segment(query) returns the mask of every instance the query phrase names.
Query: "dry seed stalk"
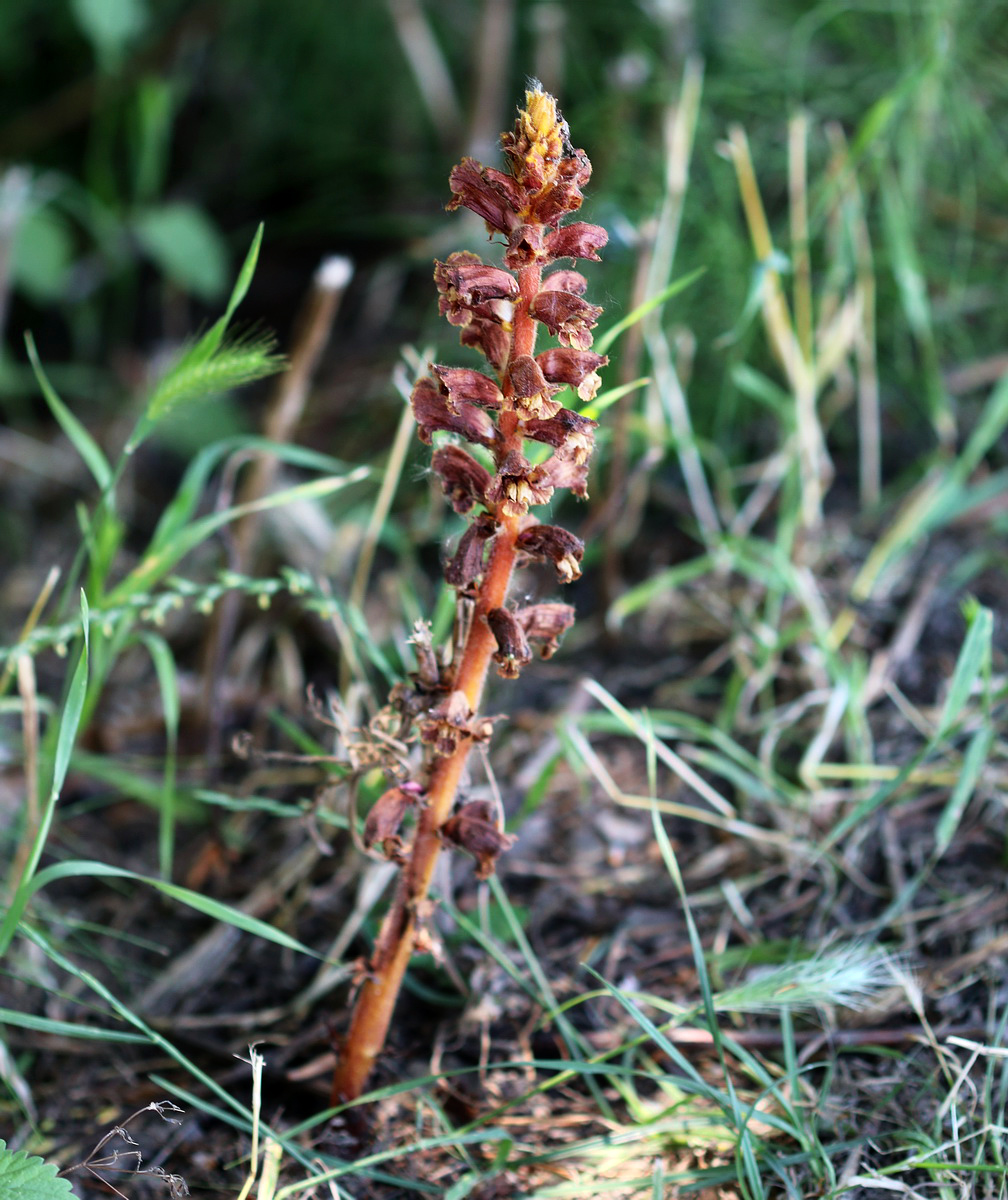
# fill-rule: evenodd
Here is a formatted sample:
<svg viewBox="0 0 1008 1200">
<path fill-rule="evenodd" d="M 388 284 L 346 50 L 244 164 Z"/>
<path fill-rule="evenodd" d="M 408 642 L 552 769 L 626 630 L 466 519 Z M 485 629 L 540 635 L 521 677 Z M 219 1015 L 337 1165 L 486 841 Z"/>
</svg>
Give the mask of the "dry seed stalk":
<svg viewBox="0 0 1008 1200">
<path fill-rule="evenodd" d="M 581 222 L 561 223 L 579 208 L 592 167 L 584 151 L 572 149 L 554 99 L 533 84 L 513 129 L 500 139 L 511 171 L 503 173 L 466 158 L 452 170 L 450 211 L 464 205 L 483 218 L 490 234 L 505 238 L 504 268 L 486 265 L 472 252 L 456 252 L 434 269 L 441 313 L 461 330 L 461 343 L 483 353 L 496 378 L 473 369 L 438 366 L 413 389 L 412 403 L 421 440 L 429 445 L 436 430 L 454 436 L 432 453 L 432 464 L 456 512 L 470 515 L 470 523 L 444 573 L 458 594 L 460 611 L 472 610 L 462 650 L 448 668 L 441 667 L 423 631 L 417 631 L 419 669 L 410 688 L 398 688 L 391 701 L 405 722 L 414 722 L 426 752 L 420 780 L 393 785 L 375 804 L 365 824 L 364 841 L 401 865 L 395 896 L 380 929 L 333 1078 L 332 1103 L 357 1099 L 383 1046 L 402 979 L 418 936 L 437 857 L 444 843 L 458 845 L 477 858 L 477 875 L 488 878 L 500 853 L 511 844 L 490 805 L 477 800 L 456 805 L 470 746 L 489 737 L 492 722 L 478 713 L 491 659 L 502 676 L 513 679 L 531 658 L 530 641 L 548 658 L 575 617 L 571 606 L 555 603 L 508 608 L 508 590 L 515 564 L 526 559 L 552 562 L 562 583 L 578 577 L 584 544 L 564 529 L 539 523 L 528 511 L 565 487 L 583 499 L 596 423 L 564 407 L 557 394 L 570 385 L 584 402 L 594 397 L 606 357 L 592 352 L 592 330 L 602 311 L 581 298 L 588 284 L 579 272 L 560 268 L 543 277 L 543 268 L 566 257 L 596 260 L 608 237 L 602 228 Z M 524 454 L 526 440 L 543 443 L 554 452 L 536 466 Z M 538 323 L 544 325 L 561 345 L 534 355 Z M 409 809 L 416 809 L 416 829 L 408 847 L 399 838 L 401 823 Z M 458 439 L 483 448 L 494 473 L 457 444 Z"/>
</svg>

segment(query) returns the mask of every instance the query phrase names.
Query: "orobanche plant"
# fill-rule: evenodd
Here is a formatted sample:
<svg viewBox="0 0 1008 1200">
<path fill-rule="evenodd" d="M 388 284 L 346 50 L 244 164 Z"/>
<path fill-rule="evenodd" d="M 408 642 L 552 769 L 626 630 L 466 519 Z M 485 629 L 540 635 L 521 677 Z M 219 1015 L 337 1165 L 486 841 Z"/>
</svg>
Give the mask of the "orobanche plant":
<svg viewBox="0 0 1008 1200">
<path fill-rule="evenodd" d="M 470 748 L 489 739 L 493 721 L 479 712 L 490 661 L 504 678 L 515 678 L 532 657 L 531 642 L 548 658 L 574 619 L 574 610 L 563 602 L 519 606 L 508 599 L 514 567 L 532 559 L 552 564 L 561 583 L 578 578 L 584 544 L 566 529 L 540 522 L 531 510 L 565 487 L 583 499 L 596 422 L 565 407 L 559 395 L 569 386 L 585 402 L 595 397 L 605 356 L 592 352 L 592 329 L 603 310 L 582 298 L 588 282 L 572 269 L 544 270 L 560 260 L 597 258 L 608 237 L 601 227 L 567 219 L 578 210 L 592 169 L 585 151 L 571 148 L 555 99 L 533 83 L 512 131 L 501 136 L 509 171 L 495 170 L 466 157 L 452 170 L 450 211 L 465 205 L 485 221 L 489 234 L 505 239 L 504 267 L 489 265 L 467 250 L 453 253 L 434 270 L 441 313 L 461 331 L 461 343 L 482 353 L 491 371 L 437 365 L 413 389 L 412 404 L 421 440 L 428 445 L 441 433 L 430 463 L 455 511 L 470 520 L 444 573 L 457 595 L 455 636 L 447 653 L 438 656 L 425 626 L 414 637 L 419 667 L 409 686 L 395 688 L 389 702 L 400 727 L 418 733 L 423 761 L 410 779 L 399 767 L 393 785 L 374 803 L 363 828 L 364 843 L 401 866 L 396 891 L 365 969 L 331 1088 L 334 1105 L 359 1097 L 384 1043 L 403 976 L 415 946 L 424 943 L 430 881 L 442 846 L 459 846 L 477 859 L 477 875 L 486 879 L 512 840 L 502 829 L 502 814 L 487 800 L 466 800 L 464 774 Z M 540 324 L 560 345 L 534 353 Z M 414 817 L 412 839 L 405 839 L 406 817 Z"/>
</svg>

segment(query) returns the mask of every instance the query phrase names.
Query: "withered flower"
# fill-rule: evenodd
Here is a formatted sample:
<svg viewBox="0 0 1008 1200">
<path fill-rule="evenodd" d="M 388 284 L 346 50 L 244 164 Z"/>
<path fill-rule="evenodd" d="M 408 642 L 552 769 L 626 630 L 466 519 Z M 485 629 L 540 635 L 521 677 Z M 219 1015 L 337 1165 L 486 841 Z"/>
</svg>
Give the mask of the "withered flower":
<svg viewBox="0 0 1008 1200">
<path fill-rule="evenodd" d="M 512 450 L 500 465 L 487 490 L 487 501 L 498 506 L 502 515 L 521 516 L 527 513 L 529 506 L 547 502 L 552 495 L 554 485 L 544 476 L 542 467 L 533 468 L 527 459 L 518 450 Z"/>
<path fill-rule="evenodd" d="M 417 804 L 422 794 L 422 788 L 416 782 L 407 782 L 388 789 L 374 802 L 365 820 L 362 836 L 363 844 L 368 850 L 378 844 L 385 857 L 393 861 L 402 861 L 403 844 L 399 834 L 403 821 L 408 810 Z"/>
<path fill-rule="evenodd" d="M 596 371 L 609 362 L 607 356 L 584 350 L 567 347 L 556 347 L 542 352 L 535 357 L 546 377 L 550 382 L 567 384 L 575 388 L 580 399 L 587 402 L 595 398 L 601 381 Z"/>
<path fill-rule="evenodd" d="M 486 493 L 491 477 L 488 470 L 460 447 L 449 445 L 438 449 L 433 453 L 431 463 L 433 471 L 441 477 L 444 493 L 449 499 L 455 512 L 462 514 L 469 512 L 475 505 L 486 503 Z"/>
<path fill-rule="evenodd" d="M 444 579 L 452 586 L 467 593 L 481 578 L 484 570 L 484 554 L 486 541 L 495 533 L 497 526 L 495 519 L 489 513 L 482 513 L 477 516 L 462 535 L 455 553 L 444 568 Z"/>
<path fill-rule="evenodd" d="M 553 416 L 563 407 L 562 403 L 554 398 L 563 385 L 549 383 L 537 361 L 529 355 L 517 357 L 509 368 L 507 375 L 512 389 L 508 398 L 517 412 L 524 418 L 544 419 Z"/>
<path fill-rule="evenodd" d="M 505 608 L 495 608 L 487 613 L 486 620 L 497 643 L 498 649 L 493 656 L 499 675 L 503 678 L 514 679 L 519 677 L 521 667 L 531 661 L 532 655 L 525 632 L 514 614 Z"/>
<path fill-rule="evenodd" d="M 510 352 L 511 342 L 510 332 L 504 328 L 498 320 L 492 318 L 484 310 L 486 306 L 481 306 L 473 311 L 472 319 L 461 329 L 460 340 L 462 345 L 476 349 L 485 356 L 489 364 L 499 371 L 503 370 Z"/>
<path fill-rule="evenodd" d="M 570 459 L 576 463 L 585 463 L 594 449 L 594 431 L 598 422 L 562 407 L 553 417 L 545 420 L 530 420 L 525 423 L 523 431 L 528 438 L 553 446 L 556 450 L 558 458 Z"/>
<path fill-rule="evenodd" d="M 442 392 L 447 398 L 449 408 L 456 411 L 461 404 L 469 404 L 492 410 L 500 409 L 503 401 L 502 392 L 495 382 L 480 371 L 466 368 L 452 368 L 433 364 L 431 368 L 440 383 Z"/>
<path fill-rule="evenodd" d="M 497 859 L 514 844 L 516 838 L 501 831 L 496 821 L 493 808 L 487 801 L 471 801 L 461 806 L 440 828 L 441 837 L 465 850 L 477 860 L 476 876 L 480 879 L 486 880 L 494 873 Z"/>
<path fill-rule="evenodd" d="M 508 248 L 504 256 L 504 265 L 511 270 L 518 270 L 539 261 L 548 259 L 545 249 L 545 239 L 542 225 L 536 223 L 521 223 L 510 232 Z"/>
<path fill-rule="evenodd" d="M 428 692 L 437 689 L 441 682 L 441 675 L 434 646 L 430 623 L 418 619 L 414 624 L 412 635 L 407 639 L 407 643 L 412 645 L 417 662 L 416 681 L 421 689 Z"/>
<path fill-rule="evenodd" d="M 415 384 L 411 400 L 420 440 L 430 445 L 434 431 L 445 431 L 459 435 L 469 442 L 491 446 L 496 438 L 496 427 L 488 413 L 473 405 L 459 402 L 452 408 L 434 380 L 426 375 Z"/>
<path fill-rule="evenodd" d="M 543 603 L 521 608 L 515 614 L 530 641 L 538 641 L 543 643 L 540 649 L 541 658 L 548 659 L 555 653 L 559 646 L 559 640 L 567 629 L 573 625 L 575 618 L 575 612 L 572 606 L 561 603 Z"/>
<path fill-rule="evenodd" d="M 484 219 L 489 232 L 500 232 L 506 234 L 519 222 L 518 212 L 522 201 L 520 188 L 512 177 L 491 168 L 486 168 L 472 158 L 466 157 L 450 172 L 449 181 L 453 194 L 445 208 L 450 212 L 463 205 Z"/>
<path fill-rule="evenodd" d="M 460 741 L 473 735 L 471 723 L 473 715 L 463 691 L 453 690 L 437 705 L 429 710 L 420 726 L 420 737 L 423 742 L 431 745 L 436 756 L 447 757 L 454 753 Z"/>
<path fill-rule="evenodd" d="M 465 322 L 454 319 L 455 314 L 490 300 L 498 299 L 515 300 L 518 295 L 518 282 L 509 271 L 483 263 L 479 256 L 469 251 L 458 251 L 451 254 L 445 262 L 436 261 L 434 275 L 435 282 L 444 304 L 442 315 L 447 315 L 451 324 L 460 324 Z"/>
<path fill-rule="evenodd" d="M 545 237 L 545 248 L 553 259 L 568 258 L 580 258 L 593 261 L 601 261 L 597 251 L 605 246 L 608 240 L 608 233 L 601 227 L 583 222 L 575 222 L 559 228 Z"/>
<path fill-rule="evenodd" d="M 543 559 L 553 563 L 561 583 L 568 583 L 580 577 L 581 573 L 580 563 L 584 552 L 584 542 L 560 526 L 536 524 L 526 528 L 519 533 L 516 544 L 523 552 L 536 559 Z"/>
<path fill-rule="evenodd" d="M 570 269 L 560 269 L 552 272 L 542 280 L 541 291 L 564 291 L 579 296 L 586 292 L 588 284 L 587 280 L 580 272 Z"/>
<path fill-rule="evenodd" d="M 564 345 L 587 351 L 591 346 L 593 339 L 591 331 L 602 312 L 601 307 L 589 304 L 572 293 L 546 289 L 535 296 L 530 306 L 530 313 L 545 325 L 554 336 Z"/>
<path fill-rule="evenodd" d="M 568 489 L 581 499 L 587 499 L 587 463 L 562 456 L 558 451 L 542 464 L 532 468 L 526 485 L 538 494 L 550 495 L 555 488 Z M 544 501 L 536 499 L 532 503 L 541 503 Z"/>
</svg>

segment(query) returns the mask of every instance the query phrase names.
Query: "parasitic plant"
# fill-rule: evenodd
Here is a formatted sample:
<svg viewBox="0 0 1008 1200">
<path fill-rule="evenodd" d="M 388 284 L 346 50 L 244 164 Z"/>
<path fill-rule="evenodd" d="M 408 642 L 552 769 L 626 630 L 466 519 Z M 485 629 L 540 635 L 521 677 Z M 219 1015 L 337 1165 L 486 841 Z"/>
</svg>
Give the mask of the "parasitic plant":
<svg viewBox="0 0 1008 1200">
<path fill-rule="evenodd" d="M 399 779 L 375 802 L 364 824 L 364 843 L 400 865 L 396 891 L 365 969 L 333 1079 L 332 1103 L 351 1101 L 361 1094 L 386 1037 L 401 982 L 430 907 L 428 894 L 438 854 L 445 845 L 461 847 L 477 859 L 477 875 L 486 879 L 512 839 L 502 831 L 499 813 L 487 801 L 464 799 L 464 773 L 470 748 L 488 738 L 493 722 L 479 712 L 490 661 L 504 678 L 515 678 L 532 656 L 531 642 L 548 658 L 575 617 L 569 604 L 545 603 L 519 607 L 508 601 L 515 565 L 536 560 L 552 564 L 561 583 L 578 578 L 584 544 L 567 530 L 541 522 L 529 511 L 565 487 L 583 499 L 596 422 L 565 407 L 558 395 L 568 386 L 585 402 L 595 397 L 605 356 L 592 352 L 592 331 L 602 310 L 583 299 L 587 280 L 573 269 L 543 270 L 562 259 L 597 259 L 608 237 L 601 227 L 567 219 L 580 208 L 592 167 L 584 151 L 572 148 L 554 99 L 533 83 L 513 129 L 500 139 L 510 168 L 506 173 L 465 158 L 452 170 L 449 209 L 470 208 L 506 243 L 502 267 L 489 265 L 467 250 L 453 253 L 434 270 L 441 314 L 461 330 L 461 343 L 482 353 L 492 372 L 437 365 L 413 389 L 412 404 L 421 441 L 430 445 L 436 432 L 449 435 L 432 453 L 432 464 L 455 511 L 470 521 L 444 571 L 457 595 L 455 646 L 444 664 L 434 652 L 426 627 L 416 631 L 418 669 L 409 686 L 395 688 L 389 704 L 404 727 L 416 729 L 424 756 L 414 779 Z M 560 345 L 534 353 L 538 326 L 543 325 Z M 416 820 L 411 841 L 403 843 L 403 823 L 411 811 Z"/>
</svg>

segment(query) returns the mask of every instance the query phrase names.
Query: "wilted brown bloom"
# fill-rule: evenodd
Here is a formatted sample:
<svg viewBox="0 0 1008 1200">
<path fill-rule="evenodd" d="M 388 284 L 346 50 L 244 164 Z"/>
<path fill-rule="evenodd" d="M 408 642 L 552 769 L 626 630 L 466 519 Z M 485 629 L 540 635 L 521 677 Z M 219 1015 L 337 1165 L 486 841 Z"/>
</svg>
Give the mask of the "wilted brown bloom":
<svg viewBox="0 0 1008 1200">
<path fill-rule="evenodd" d="M 564 345 L 587 351 L 591 346 L 593 339 L 591 332 L 603 310 L 599 307 L 588 303 L 571 293 L 553 290 L 545 290 L 538 293 L 530 307 L 531 314 L 545 325 L 554 336 Z"/>
<path fill-rule="evenodd" d="M 587 499 L 587 463 L 563 456 L 558 451 L 542 464 L 532 469 L 528 486 L 538 494 L 550 495 L 555 488 L 568 489 L 581 499 Z M 536 499 L 532 503 L 541 503 L 544 501 Z"/>
<path fill-rule="evenodd" d="M 546 378 L 552 382 L 567 384 L 575 388 L 579 397 L 584 401 L 592 401 L 601 383 L 597 370 L 608 363 L 608 357 L 590 351 L 564 347 L 558 347 L 541 352 L 536 358 Z"/>
<path fill-rule="evenodd" d="M 378 844 L 385 857 L 394 861 L 401 861 L 403 846 L 399 833 L 404 818 L 408 810 L 417 804 L 423 792 L 417 783 L 408 782 L 387 790 L 373 803 L 365 821 L 362 837 L 364 846 L 369 849 Z"/>
<path fill-rule="evenodd" d="M 423 377 L 414 386 L 411 401 L 421 441 L 430 445 L 434 431 L 443 431 L 457 434 L 472 443 L 492 445 L 496 436 L 496 428 L 489 414 L 482 409 L 470 404 L 458 403 L 452 408 L 435 381 L 429 377 Z"/>
<path fill-rule="evenodd" d="M 560 582 L 567 583 L 579 578 L 581 574 L 580 564 L 584 551 L 584 544 L 579 538 L 559 526 L 536 524 L 522 530 L 517 539 L 518 547 L 533 558 L 548 560 L 555 567 Z"/>
<path fill-rule="evenodd" d="M 583 295 L 587 290 L 588 285 L 587 280 L 580 272 L 570 269 L 560 269 L 552 272 L 543 278 L 540 291 L 563 291 L 579 296 Z"/>
<path fill-rule="evenodd" d="M 484 219 L 489 231 L 507 234 L 519 221 L 518 210 L 521 204 L 521 192 L 514 179 L 498 171 L 484 167 L 474 159 L 466 157 L 451 171 L 449 181 L 453 196 L 445 207 L 449 212 L 463 205 Z"/>
<path fill-rule="evenodd" d="M 461 806 L 458 811 L 441 826 L 440 833 L 444 839 L 455 844 L 477 859 L 476 876 L 481 879 L 488 879 L 494 872 L 499 855 L 514 845 L 515 837 L 502 832 L 496 822 L 492 806 L 487 801 L 471 801 Z"/>
<path fill-rule="evenodd" d="M 434 647 L 430 624 L 426 621 L 418 620 L 414 623 L 412 635 L 407 640 L 413 647 L 417 662 L 416 680 L 421 689 L 429 692 L 438 688 L 441 682 L 440 672 Z"/>
<path fill-rule="evenodd" d="M 555 416 L 545 420 L 530 420 L 526 422 L 523 431 L 528 438 L 553 446 L 557 451 L 557 457 L 569 459 L 577 463 L 585 463 L 590 456 L 594 447 L 594 431 L 598 422 L 562 407 Z"/>
<path fill-rule="evenodd" d="M 539 641 L 543 643 L 540 649 L 541 658 L 549 659 L 559 647 L 559 640 L 567 629 L 574 624 L 575 614 L 572 606 L 560 603 L 543 603 L 519 609 L 516 615 L 530 641 Z"/>
<path fill-rule="evenodd" d="M 549 383 L 537 361 L 529 355 L 517 357 L 510 366 L 507 376 L 512 389 L 508 398 L 522 417 L 541 419 L 552 417 L 564 406 L 553 397 L 561 390 L 561 385 Z"/>
<path fill-rule="evenodd" d="M 487 613 L 486 620 L 495 638 L 498 648 L 493 657 L 498 667 L 500 677 L 513 679 L 518 677 L 522 666 L 531 661 L 532 654 L 524 631 L 514 614 L 505 608 L 496 608 Z"/>
<path fill-rule="evenodd" d="M 458 446 L 445 446 L 435 451 L 431 459 L 432 470 L 441 477 L 444 493 L 450 500 L 454 511 L 460 514 L 468 513 L 476 504 L 485 504 L 487 488 L 491 478 L 488 470 Z"/>
<path fill-rule="evenodd" d="M 566 258 L 580 258 L 595 261 L 600 261 L 597 251 L 607 245 L 608 235 L 603 228 L 582 222 L 576 222 L 561 227 L 545 237 L 546 250 L 553 259 Z"/>
<path fill-rule="evenodd" d="M 436 755 L 446 757 L 454 753 L 461 739 L 473 736 L 470 722 L 473 716 L 464 692 L 456 690 L 450 693 L 436 706 L 430 710 L 420 727 L 421 741 L 431 745 Z"/>
<path fill-rule="evenodd" d="M 502 392 L 495 382 L 480 371 L 466 368 L 455 368 L 433 365 L 431 369 L 439 381 L 442 393 L 447 397 L 449 407 L 455 411 L 460 404 L 469 404 L 492 410 L 500 409 L 503 401 Z"/>
<path fill-rule="evenodd" d="M 484 554 L 486 541 L 496 532 L 497 522 L 490 514 L 484 513 L 477 516 L 462 535 L 455 553 L 443 569 L 446 582 L 459 590 L 468 592 L 481 578 L 484 568 Z"/>
<path fill-rule="evenodd" d="M 541 467 L 533 467 L 519 451 L 515 450 L 510 452 L 500 466 L 487 491 L 487 501 L 497 505 L 502 514 L 512 516 L 524 516 L 530 506 L 547 502 L 552 495 L 553 485 L 543 476 Z"/>
</svg>

